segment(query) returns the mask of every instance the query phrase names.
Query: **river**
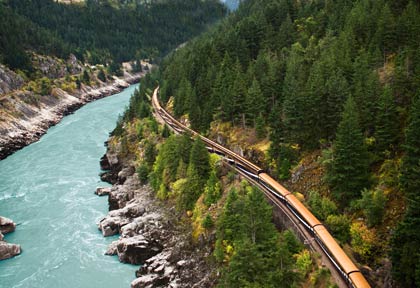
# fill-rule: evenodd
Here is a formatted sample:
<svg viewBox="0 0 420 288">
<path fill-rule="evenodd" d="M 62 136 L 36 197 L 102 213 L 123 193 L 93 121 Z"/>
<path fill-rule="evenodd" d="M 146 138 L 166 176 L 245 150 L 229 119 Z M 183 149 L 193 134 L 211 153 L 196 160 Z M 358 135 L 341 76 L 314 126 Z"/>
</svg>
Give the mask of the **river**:
<svg viewBox="0 0 420 288">
<path fill-rule="evenodd" d="M 18 225 L 15 232 L 5 235 L 5 241 L 22 245 L 22 254 L 11 259 L 0 261 L 0 288 L 28 287 L 33 288 L 91 288 L 95 287 L 108 288 L 130 287 L 130 283 L 135 277 L 134 273 L 138 266 L 119 263 L 117 257 L 105 256 L 106 247 L 118 237 L 104 238 L 95 224 L 108 212 L 107 197 L 100 198 L 93 194 L 97 186 L 109 186 L 101 181 L 98 175 L 100 171 L 99 159 L 105 152 L 104 142 L 115 125 L 118 116 L 128 104 L 130 96 L 137 85 L 132 85 L 121 93 L 90 103 L 65 118 L 57 125 L 53 127 L 37 142 L 24 148 L 0 162 L 0 215 L 10 218 Z"/>
</svg>

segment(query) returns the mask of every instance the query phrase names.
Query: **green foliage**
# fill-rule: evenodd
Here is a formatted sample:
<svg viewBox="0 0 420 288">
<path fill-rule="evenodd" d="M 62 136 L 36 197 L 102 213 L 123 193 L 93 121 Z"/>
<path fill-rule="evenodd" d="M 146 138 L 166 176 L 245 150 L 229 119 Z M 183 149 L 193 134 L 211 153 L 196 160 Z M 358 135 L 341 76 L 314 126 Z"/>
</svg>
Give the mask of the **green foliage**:
<svg viewBox="0 0 420 288">
<path fill-rule="evenodd" d="M 152 167 L 152 166 L 155 161 L 157 155 L 156 146 L 152 141 L 146 141 L 144 148 L 144 156 L 143 158 L 144 162 L 149 166 L 147 167 Z"/>
<path fill-rule="evenodd" d="M 99 63 L 106 64 L 112 59 L 112 63 L 118 63 L 137 58 L 154 58 L 166 54 L 177 46 L 205 29 L 208 24 L 223 16 L 225 11 L 221 3 L 214 1 L 154 1 L 150 2 L 137 1 L 131 5 L 121 4 L 111 5 L 106 1 L 87 1 L 85 5 L 68 5 L 51 0 L 31 1 L 10 0 L 0 2 L 0 25 L 1 31 L 8 31 L 7 36 L 0 39 L 0 53 L 10 67 L 25 70 L 31 70 L 29 58 L 25 50 L 33 50 L 45 54 L 52 54 L 66 59 L 69 53 L 73 53 L 80 59 L 93 64 Z M 111 69 L 112 73 L 119 70 Z M 92 26 L 92 19 L 96 20 Z"/>
<path fill-rule="evenodd" d="M 290 230 L 285 230 L 282 234 L 281 240 L 285 242 L 285 244 L 290 252 L 290 253 L 295 254 L 299 253 L 303 248 L 304 248 L 302 244 L 296 237 L 293 232 L 289 229 Z"/>
<path fill-rule="evenodd" d="M 306 275 L 310 272 L 310 270 L 312 267 L 312 261 L 310 253 L 307 249 L 305 249 L 300 252 L 300 253 L 295 255 L 296 259 L 296 265 L 300 275 L 302 279 L 305 279 Z"/>
<path fill-rule="evenodd" d="M 208 207 L 209 206 L 214 203 L 216 203 L 222 194 L 222 189 L 221 184 L 217 177 L 216 172 L 215 170 L 212 170 L 205 186 L 204 191 L 204 205 L 205 203 Z"/>
<path fill-rule="evenodd" d="M 376 119 L 375 132 L 376 145 L 376 149 L 380 152 L 387 150 L 392 151 L 395 147 L 398 140 L 399 132 L 399 122 L 397 108 L 394 102 L 393 96 L 390 87 L 385 87 L 384 91 L 381 96 L 379 100 L 378 107 L 378 111 Z"/>
<path fill-rule="evenodd" d="M 314 191 L 310 191 L 308 196 L 308 200 L 307 202 L 311 209 L 311 212 L 318 218 L 322 221 L 325 221 L 329 215 L 333 215 L 337 213 L 337 207 L 335 203 L 326 197 L 321 196 L 318 192 Z"/>
<path fill-rule="evenodd" d="M 363 212 L 367 220 L 368 227 L 372 227 L 377 225 L 381 223 L 385 210 L 385 205 L 387 200 L 385 195 L 383 191 L 379 189 L 375 190 L 370 190 L 364 189 L 362 192 L 362 199 L 358 200 L 358 204 L 361 209 L 363 209 Z"/>
<path fill-rule="evenodd" d="M 329 230 L 331 231 L 332 235 L 342 243 L 347 243 L 350 239 L 350 226 L 351 222 L 350 221 L 346 215 L 329 215 L 326 219 L 326 224 Z"/>
<path fill-rule="evenodd" d="M 122 135 L 124 131 L 123 126 L 123 117 L 120 115 L 119 115 L 116 123 L 116 127 L 114 129 L 110 134 L 110 136 L 117 136 L 117 137 Z"/>
<path fill-rule="evenodd" d="M 197 174 L 200 178 L 201 179 L 205 180 L 208 178 L 210 171 L 209 153 L 208 152 L 203 141 L 199 138 L 200 137 L 196 138 L 193 144 L 191 149 L 190 156 L 189 165 L 194 167 L 194 169 L 196 169 Z"/>
<path fill-rule="evenodd" d="M 187 180 L 185 184 L 184 188 L 182 192 L 179 196 L 177 200 L 177 205 L 178 209 L 183 210 L 193 210 L 195 204 L 202 192 L 202 187 L 203 181 L 200 176 L 195 166 L 190 164 L 187 171 Z"/>
<path fill-rule="evenodd" d="M 292 254 L 288 245 L 288 241 L 284 239 L 280 240 L 277 232 L 271 221 L 271 208 L 266 202 L 262 193 L 253 187 L 245 186 L 244 194 L 239 194 L 235 191 L 231 191 L 228 196 L 223 212 L 219 219 L 217 227 L 217 235 L 218 239 L 216 243 L 215 255 L 218 260 L 229 259 L 227 266 L 223 271 L 219 287 L 290 287 L 297 281 L 298 275 L 293 270 L 293 265 Z"/>
<path fill-rule="evenodd" d="M 376 240 L 375 234 L 370 230 L 362 223 L 353 223 L 350 228 L 351 244 L 353 249 L 360 257 L 364 261 L 369 261 L 372 256 L 373 250 Z"/>
<path fill-rule="evenodd" d="M 113 61 L 109 64 L 108 69 L 109 74 L 119 76 L 123 76 L 122 67 L 118 62 L 114 61 Z"/>
<path fill-rule="evenodd" d="M 205 229 L 210 229 L 214 227 L 214 222 L 210 214 L 207 214 L 205 218 L 203 219 L 202 223 L 202 227 Z"/>
<path fill-rule="evenodd" d="M 82 79 L 82 82 L 88 85 L 90 85 L 90 79 L 91 81 L 89 73 L 87 70 L 84 70 L 82 76 L 81 81 Z"/>
<path fill-rule="evenodd" d="M 363 136 L 359 128 L 355 103 L 350 97 L 344 108 L 342 119 L 338 127 L 333 149 L 333 160 L 330 167 L 328 165 L 328 179 L 331 186 L 334 198 L 344 207 L 351 201 L 359 197 L 361 190 L 369 185 L 369 159 Z"/>
<path fill-rule="evenodd" d="M 191 146 L 189 139 L 184 140 L 185 138 L 172 135 L 167 140 L 161 147 L 156 158 L 156 160 L 153 166 L 153 178 L 152 185 L 155 190 L 156 191 L 160 189 L 160 184 L 163 183 L 167 187 L 176 180 L 177 171 L 180 160 L 183 159 L 183 154 L 186 150 L 188 153 Z M 189 158 L 187 158 L 187 163 L 189 162 Z"/>
<path fill-rule="evenodd" d="M 159 198 L 164 199 L 168 196 L 170 187 L 172 186 L 178 209 L 183 210 L 192 210 L 196 202 L 202 193 L 210 170 L 209 155 L 201 139 L 196 139 L 192 145 L 188 136 L 181 136 L 171 135 L 161 147 L 153 165 L 153 171 L 150 177 L 152 186 L 157 193 Z M 153 163 L 154 147 L 153 143 L 147 143 L 145 149 L 145 163 Z M 183 182 L 178 182 L 181 178 Z"/>
<path fill-rule="evenodd" d="M 105 82 L 106 82 L 106 75 L 104 69 L 101 68 L 99 71 L 97 76 L 100 81 Z"/>
<path fill-rule="evenodd" d="M 171 133 L 168 126 L 165 124 L 164 126 L 161 134 L 163 138 L 168 138 L 171 134 Z"/>
<path fill-rule="evenodd" d="M 284 180 L 290 179 L 291 173 L 290 171 L 293 163 L 294 165 L 297 159 L 297 154 L 295 149 L 289 145 L 279 145 L 281 146 L 277 148 L 278 152 L 278 157 L 276 162 L 278 175 L 279 179 Z"/>
<path fill-rule="evenodd" d="M 139 166 L 136 171 L 141 184 L 145 184 L 146 183 L 148 179 L 149 169 L 147 165 L 143 164 Z"/>
<path fill-rule="evenodd" d="M 266 125 L 263 116 L 260 114 L 259 114 L 255 121 L 255 126 L 257 139 L 261 140 L 261 139 L 265 138 L 267 132 L 266 131 Z"/>
<path fill-rule="evenodd" d="M 402 163 L 401 169 L 400 184 L 407 200 L 407 209 L 403 220 L 397 228 L 393 236 L 392 243 L 392 248 L 393 271 L 396 278 L 406 287 L 410 287 L 420 286 L 420 255 L 418 251 L 420 240 L 420 236 L 418 232 L 420 228 L 420 215 L 419 211 L 420 195 L 420 135 L 420 97 L 416 97 L 413 101 L 413 104 L 410 112 L 409 123 L 406 133 L 406 139 L 404 148 L 405 152 Z"/>
</svg>

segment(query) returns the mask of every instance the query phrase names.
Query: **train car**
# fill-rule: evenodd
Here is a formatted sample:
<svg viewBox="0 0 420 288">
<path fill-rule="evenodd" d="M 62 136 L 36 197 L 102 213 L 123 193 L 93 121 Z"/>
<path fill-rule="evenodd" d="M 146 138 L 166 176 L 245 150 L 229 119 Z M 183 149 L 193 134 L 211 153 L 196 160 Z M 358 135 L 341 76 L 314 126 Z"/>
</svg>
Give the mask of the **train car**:
<svg viewBox="0 0 420 288">
<path fill-rule="evenodd" d="M 330 260 L 343 277 L 345 278 L 350 286 L 357 288 L 369 288 L 370 286 L 358 268 L 345 253 L 321 222 L 289 191 L 281 185 L 259 167 L 246 159 L 240 156 L 219 144 L 199 134 L 181 123 L 160 106 L 157 96 L 159 87 L 153 92 L 152 103 L 159 115 L 173 128 L 180 133 L 188 133 L 192 136 L 197 136 L 201 138 L 205 144 L 208 151 L 219 155 L 225 158 L 228 163 L 235 166 L 239 170 L 256 180 L 276 197 L 281 200 L 308 230 L 312 232 L 317 242 Z"/>
<path fill-rule="evenodd" d="M 354 272 L 348 274 L 348 275 L 351 280 L 351 283 L 353 287 L 358 288 L 369 288 L 371 287 L 369 283 L 368 283 L 366 279 L 360 271 L 356 271 Z"/>
<path fill-rule="evenodd" d="M 333 263 L 336 267 L 347 279 L 347 280 L 352 287 L 362 288 L 366 288 L 371 287 L 363 276 L 358 268 L 347 255 L 338 244 L 329 232 L 322 224 L 318 226 L 314 227 L 315 234 L 320 241 L 321 247 L 326 250 L 327 254 L 330 258 Z"/>
<path fill-rule="evenodd" d="M 266 173 L 260 173 L 259 175 L 260 181 L 264 182 L 269 185 L 276 191 L 279 193 L 284 197 L 291 193 L 290 192 L 276 181 L 270 176 Z"/>
<path fill-rule="evenodd" d="M 302 222 L 305 226 L 309 226 L 310 227 L 306 227 L 311 231 L 313 231 L 315 226 L 322 225 L 322 224 L 303 204 L 303 203 L 296 198 L 296 196 L 290 193 L 286 196 L 287 202 L 287 204 L 291 206 L 299 215 L 296 216 L 299 217 L 297 218 L 302 217 L 304 221 Z"/>
</svg>

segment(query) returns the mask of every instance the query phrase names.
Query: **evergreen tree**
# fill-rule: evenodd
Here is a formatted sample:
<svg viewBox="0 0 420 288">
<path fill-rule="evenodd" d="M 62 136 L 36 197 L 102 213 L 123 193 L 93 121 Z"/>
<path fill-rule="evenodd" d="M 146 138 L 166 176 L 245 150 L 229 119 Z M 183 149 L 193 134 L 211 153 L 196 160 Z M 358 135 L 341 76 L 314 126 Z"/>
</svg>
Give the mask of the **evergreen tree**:
<svg viewBox="0 0 420 288">
<path fill-rule="evenodd" d="M 292 269 L 291 252 L 287 242 L 283 241 L 280 245 L 279 235 L 275 227 L 271 221 L 272 215 L 272 209 L 266 201 L 262 193 L 257 188 L 246 186 L 246 196 L 239 197 L 234 193 L 230 193 L 222 216 L 221 217 L 222 222 L 218 224 L 219 232 L 222 228 L 222 238 L 232 242 L 234 249 L 234 253 L 227 267 L 222 276 L 221 283 L 221 287 L 291 287 L 296 277 Z"/>
<path fill-rule="evenodd" d="M 253 125 L 254 127 L 256 124 L 256 119 L 258 115 L 263 112 L 265 108 L 263 95 L 258 80 L 254 79 L 250 87 L 247 92 L 246 99 L 246 103 L 245 107 L 247 111 L 246 116 L 248 124 L 249 123 Z"/>
<path fill-rule="evenodd" d="M 184 114 L 189 107 L 190 107 L 189 102 L 192 97 L 192 88 L 190 83 L 184 76 L 181 81 L 179 85 L 179 87 L 174 98 L 174 116 L 179 117 Z"/>
<path fill-rule="evenodd" d="M 202 181 L 206 181 L 209 175 L 210 171 L 209 153 L 208 152 L 204 143 L 201 139 L 202 138 L 197 137 L 194 142 L 191 149 L 190 155 L 189 166 L 193 166 Z"/>
<path fill-rule="evenodd" d="M 168 126 L 165 124 L 164 126 L 161 134 L 163 138 L 168 138 L 171 134 L 171 132 Z"/>
<path fill-rule="evenodd" d="M 364 138 L 360 130 L 358 122 L 356 106 L 354 100 L 350 97 L 345 104 L 341 122 L 338 127 L 336 138 L 333 148 L 333 160 L 331 165 L 328 170 L 328 177 L 330 185 L 332 189 L 333 195 L 340 204 L 344 207 L 351 201 L 359 197 L 362 189 L 368 187 L 369 183 L 369 162 L 367 150 L 364 142 Z"/>
<path fill-rule="evenodd" d="M 212 170 L 206 184 L 204 192 L 204 202 L 208 207 L 212 204 L 217 202 L 221 195 L 221 184 L 217 177 L 216 172 L 215 170 Z"/>
<path fill-rule="evenodd" d="M 104 70 L 105 69 L 100 69 L 98 73 L 98 79 L 103 82 L 106 82 L 106 76 Z"/>
<path fill-rule="evenodd" d="M 262 113 L 260 113 L 257 118 L 255 122 L 256 135 L 257 139 L 263 139 L 266 135 L 266 125 L 264 119 L 264 118 L 262 115 Z"/>
<path fill-rule="evenodd" d="M 393 146 L 397 143 L 399 134 L 399 122 L 398 113 L 391 90 L 389 86 L 386 86 L 379 100 L 375 124 L 375 131 L 376 147 L 377 151 L 382 152 L 386 150 L 392 151 L 394 149 Z"/>
<path fill-rule="evenodd" d="M 232 97 L 233 101 L 233 114 L 235 123 L 240 124 L 245 128 L 246 120 L 246 116 L 245 112 L 246 108 L 246 96 L 247 88 L 246 81 L 244 73 L 242 71 L 241 65 L 238 60 L 234 66 L 234 70 L 235 78 L 233 84 L 231 88 L 231 93 L 230 97 Z"/>
<path fill-rule="evenodd" d="M 181 194 L 178 198 L 178 209 L 187 210 L 193 210 L 195 204 L 202 192 L 203 182 L 195 166 L 190 164 L 188 167 L 186 178 L 187 180 L 184 188 Z"/>
<path fill-rule="evenodd" d="M 84 70 L 83 73 L 82 78 L 82 82 L 89 85 L 90 83 L 90 76 L 87 70 Z"/>
<path fill-rule="evenodd" d="M 420 211 L 419 207 L 420 203 L 420 112 L 420 94 L 413 102 L 410 114 L 409 123 L 406 133 L 406 145 L 404 146 L 405 152 L 402 163 L 400 181 L 401 188 L 405 194 L 407 205 L 406 213 L 403 220 L 399 225 L 393 236 L 392 243 L 392 252 L 393 270 L 395 278 L 400 282 L 403 287 L 420 287 L 420 255 L 419 251 L 420 239 Z"/>
<path fill-rule="evenodd" d="M 292 45 L 291 55 L 288 59 L 286 72 L 283 89 L 284 100 L 283 105 L 283 122 L 285 130 L 286 141 L 290 143 L 296 143 L 301 145 L 305 142 L 305 138 L 307 131 L 305 126 L 303 126 L 306 121 L 305 116 L 306 111 L 303 107 L 305 106 L 303 94 L 301 88 L 304 87 L 305 81 L 305 71 L 304 66 L 305 66 L 303 54 L 304 54 L 304 48 L 298 43 Z"/>
<path fill-rule="evenodd" d="M 367 52 L 362 51 L 354 63 L 354 71 L 353 76 L 354 80 L 354 89 L 353 96 L 358 108 L 360 126 L 363 132 L 369 135 L 373 132 L 374 124 L 375 107 L 380 89 L 378 77 L 375 71 L 374 73 L 370 66 Z"/>
</svg>

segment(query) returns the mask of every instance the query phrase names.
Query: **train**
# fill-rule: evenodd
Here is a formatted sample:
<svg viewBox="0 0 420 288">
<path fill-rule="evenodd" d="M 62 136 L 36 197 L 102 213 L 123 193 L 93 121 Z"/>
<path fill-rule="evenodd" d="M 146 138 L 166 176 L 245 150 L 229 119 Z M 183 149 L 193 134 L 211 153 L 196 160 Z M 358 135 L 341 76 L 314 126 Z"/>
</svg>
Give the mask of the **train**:
<svg viewBox="0 0 420 288">
<path fill-rule="evenodd" d="M 339 273 L 343 278 L 349 287 L 358 288 L 366 288 L 371 287 L 359 269 L 342 249 L 329 232 L 320 220 L 319 220 L 309 211 L 297 197 L 280 184 L 262 169 L 258 166 L 237 154 L 217 143 L 201 135 L 175 119 L 171 114 L 161 107 L 158 98 L 159 86 L 154 91 L 152 98 L 152 104 L 157 114 L 175 131 L 180 134 L 186 133 L 192 137 L 200 137 L 205 144 L 207 149 L 210 153 L 214 153 L 224 158 L 230 164 L 247 176 L 258 183 L 263 187 L 277 199 L 283 203 L 287 208 L 310 233 Z"/>
</svg>

